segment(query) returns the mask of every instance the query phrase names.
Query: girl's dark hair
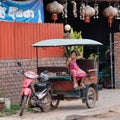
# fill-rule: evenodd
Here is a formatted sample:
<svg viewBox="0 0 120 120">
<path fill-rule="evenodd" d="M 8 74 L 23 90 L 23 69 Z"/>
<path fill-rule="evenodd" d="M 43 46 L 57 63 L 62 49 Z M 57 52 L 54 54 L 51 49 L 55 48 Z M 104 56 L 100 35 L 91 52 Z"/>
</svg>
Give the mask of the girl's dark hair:
<svg viewBox="0 0 120 120">
<path fill-rule="evenodd" d="M 76 51 L 74 50 L 70 52 L 72 53 L 70 54 L 75 53 L 77 55 Z"/>
</svg>

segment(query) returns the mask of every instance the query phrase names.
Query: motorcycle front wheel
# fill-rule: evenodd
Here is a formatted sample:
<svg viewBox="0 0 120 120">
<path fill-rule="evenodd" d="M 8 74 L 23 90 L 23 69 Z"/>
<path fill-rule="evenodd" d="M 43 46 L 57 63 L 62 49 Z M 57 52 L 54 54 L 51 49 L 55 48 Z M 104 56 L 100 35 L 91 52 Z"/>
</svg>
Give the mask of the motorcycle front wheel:
<svg viewBox="0 0 120 120">
<path fill-rule="evenodd" d="M 21 104 L 21 107 L 19 116 L 22 116 L 27 103 L 28 96 L 24 96 Z"/>
<path fill-rule="evenodd" d="M 43 100 L 45 103 L 44 102 L 41 108 L 42 111 L 44 112 L 48 112 L 50 110 L 51 106 L 52 99 L 50 93 L 48 93 L 43 99 Z"/>
</svg>

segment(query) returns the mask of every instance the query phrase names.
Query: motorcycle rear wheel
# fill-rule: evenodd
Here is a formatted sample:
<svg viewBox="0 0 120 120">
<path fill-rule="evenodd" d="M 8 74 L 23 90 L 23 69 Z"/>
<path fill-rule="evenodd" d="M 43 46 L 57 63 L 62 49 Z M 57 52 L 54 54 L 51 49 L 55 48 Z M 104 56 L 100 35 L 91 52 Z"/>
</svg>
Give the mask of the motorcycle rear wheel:
<svg viewBox="0 0 120 120">
<path fill-rule="evenodd" d="M 47 112 L 50 111 L 52 99 L 50 93 L 49 93 L 44 97 L 46 98 L 42 98 L 47 100 L 47 103 L 42 106 L 41 109 L 43 112 Z"/>
<path fill-rule="evenodd" d="M 26 95 L 25 97 L 24 95 L 23 100 L 21 104 L 21 108 L 20 111 L 19 116 L 22 116 L 25 108 L 26 106 L 27 101 L 28 97 Z"/>
<path fill-rule="evenodd" d="M 53 97 L 51 104 L 51 107 L 54 109 L 56 109 L 58 106 L 60 102 L 60 99 L 58 98 L 54 99 Z"/>
</svg>

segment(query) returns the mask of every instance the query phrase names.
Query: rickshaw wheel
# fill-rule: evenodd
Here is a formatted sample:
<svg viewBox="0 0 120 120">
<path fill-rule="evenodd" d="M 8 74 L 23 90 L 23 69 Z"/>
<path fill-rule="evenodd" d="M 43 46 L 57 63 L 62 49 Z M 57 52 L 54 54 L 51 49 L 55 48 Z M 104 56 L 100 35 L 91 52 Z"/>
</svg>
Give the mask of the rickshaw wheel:
<svg viewBox="0 0 120 120">
<path fill-rule="evenodd" d="M 55 98 L 57 99 L 53 98 L 51 102 L 51 107 L 54 109 L 56 109 L 58 106 L 60 102 L 59 98 Z"/>
<path fill-rule="evenodd" d="M 96 93 L 94 88 L 90 87 L 89 88 L 87 92 L 87 95 L 86 104 L 88 108 L 94 108 L 96 103 Z"/>
</svg>

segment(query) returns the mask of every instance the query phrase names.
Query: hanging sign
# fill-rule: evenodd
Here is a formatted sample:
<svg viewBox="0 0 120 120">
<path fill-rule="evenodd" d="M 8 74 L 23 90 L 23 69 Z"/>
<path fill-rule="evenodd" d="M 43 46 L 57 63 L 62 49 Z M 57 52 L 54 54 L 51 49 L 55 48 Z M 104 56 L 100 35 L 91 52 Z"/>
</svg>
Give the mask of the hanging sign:
<svg viewBox="0 0 120 120">
<path fill-rule="evenodd" d="M 44 21 L 44 13 L 43 4 L 43 0 L 33 0 L 21 1 L 5 0 L 3 3 L 3 0 L 0 0 L 0 20 L 9 21 L 24 22 L 30 22 L 43 23 Z"/>
</svg>

